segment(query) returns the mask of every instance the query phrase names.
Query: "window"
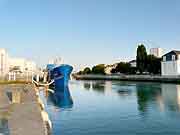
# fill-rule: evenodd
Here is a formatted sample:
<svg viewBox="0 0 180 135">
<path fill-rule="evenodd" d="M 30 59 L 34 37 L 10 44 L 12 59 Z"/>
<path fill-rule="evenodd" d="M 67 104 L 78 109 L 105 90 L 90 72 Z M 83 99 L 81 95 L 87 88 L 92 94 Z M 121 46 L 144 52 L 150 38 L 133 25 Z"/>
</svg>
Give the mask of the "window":
<svg viewBox="0 0 180 135">
<path fill-rule="evenodd" d="M 175 58 L 175 55 L 172 55 L 172 59 L 174 62 Z"/>
<path fill-rule="evenodd" d="M 166 56 L 163 56 L 163 61 L 166 61 Z"/>
</svg>

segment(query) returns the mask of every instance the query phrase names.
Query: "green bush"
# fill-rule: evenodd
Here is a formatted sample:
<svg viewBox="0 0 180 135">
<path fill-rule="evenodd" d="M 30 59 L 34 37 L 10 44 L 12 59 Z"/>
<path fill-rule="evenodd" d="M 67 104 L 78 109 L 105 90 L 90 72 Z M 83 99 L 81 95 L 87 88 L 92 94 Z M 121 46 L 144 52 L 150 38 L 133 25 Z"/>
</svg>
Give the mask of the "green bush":
<svg viewBox="0 0 180 135">
<path fill-rule="evenodd" d="M 95 66 L 92 68 L 92 73 L 95 74 L 105 74 L 105 65 L 104 64 L 100 64 Z"/>
<path fill-rule="evenodd" d="M 83 74 L 90 74 L 91 73 L 91 69 L 88 67 L 86 67 L 83 72 Z"/>
</svg>

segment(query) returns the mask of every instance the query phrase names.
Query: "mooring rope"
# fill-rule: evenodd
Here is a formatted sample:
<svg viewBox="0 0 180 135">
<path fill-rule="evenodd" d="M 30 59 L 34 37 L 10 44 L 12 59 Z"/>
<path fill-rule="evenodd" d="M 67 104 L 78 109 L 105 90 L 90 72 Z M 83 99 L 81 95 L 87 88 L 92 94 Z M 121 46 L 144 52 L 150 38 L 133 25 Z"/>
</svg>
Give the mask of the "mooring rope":
<svg viewBox="0 0 180 135">
<path fill-rule="evenodd" d="M 32 82 L 33 80 L 33 84 L 34 83 L 41 86 L 48 86 L 54 83 L 54 79 L 53 81 L 52 79 L 50 83 L 43 84 L 45 83 L 39 83 L 33 79 Z"/>
</svg>

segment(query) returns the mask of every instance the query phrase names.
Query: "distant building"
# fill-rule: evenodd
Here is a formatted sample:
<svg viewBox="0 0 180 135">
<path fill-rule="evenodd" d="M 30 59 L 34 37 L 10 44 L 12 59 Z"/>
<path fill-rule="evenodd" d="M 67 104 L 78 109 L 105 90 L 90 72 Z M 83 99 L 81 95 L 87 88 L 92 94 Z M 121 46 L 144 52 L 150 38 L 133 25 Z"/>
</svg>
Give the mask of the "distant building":
<svg viewBox="0 0 180 135">
<path fill-rule="evenodd" d="M 25 70 L 32 71 L 36 71 L 37 70 L 36 63 L 32 61 L 26 61 L 25 66 Z"/>
<path fill-rule="evenodd" d="M 21 58 L 9 58 L 9 64 L 10 70 L 17 69 L 21 71 L 21 72 L 30 71 L 35 71 L 36 69 L 36 64 L 34 62 L 26 60 L 27 59 Z"/>
<path fill-rule="evenodd" d="M 0 76 L 3 76 L 7 74 L 9 70 L 8 59 L 8 54 L 6 50 L 4 49 L 0 49 Z"/>
<path fill-rule="evenodd" d="M 175 75 L 180 75 L 180 51 L 172 50 L 174 51 L 169 52 L 162 56 L 161 69 L 161 74 L 163 75 L 167 75 L 171 76 L 172 74 L 172 76 Z"/>
<path fill-rule="evenodd" d="M 10 72 L 24 73 L 27 72 L 25 73 L 29 72 L 36 71 L 36 65 L 33 61 L 29 61 L 23 58 L 13 58 L 9 57 L 7 51 L 5 49 L 1 48 L 0 51 L 0 77 L 2 77 L 6 75 Z"/>
<path fill-rule="evenodd" d="M 20 70 L 18 71 L 24 72 L 25 70 L 25 59 L 21 58 L 9 58 L 9 66 L 10 70 Z"/>
<path fill-rule="evenodd" d="M 105 73 L 107 74 L 111 74 L 111 70 L 114 68 L 116 68 L 117 64 L 112 64 L 114 65 L 106 65 L 105 68 Z"/>
<path fill-rule="evenodd" d="M 133 60 L 129 61 L 129 63 L 131 66 L 132 67 L 136 67 L 137 65 L 136 60 Z"/>
<path fill-rule="evenodd" d="M 161 48 L 151 48 L 150 51 L 150 55 L 153 55 L 159 58 L 162 57 L 163 53 L 163 49 Z"/>
</svg>

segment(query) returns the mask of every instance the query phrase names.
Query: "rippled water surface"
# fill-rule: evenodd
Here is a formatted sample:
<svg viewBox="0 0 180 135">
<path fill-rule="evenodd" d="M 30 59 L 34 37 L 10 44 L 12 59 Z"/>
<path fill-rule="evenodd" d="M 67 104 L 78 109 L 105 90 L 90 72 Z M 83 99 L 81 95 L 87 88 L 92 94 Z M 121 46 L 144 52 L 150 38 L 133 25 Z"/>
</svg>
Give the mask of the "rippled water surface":
<svg viewBox="0 0 180 135">
<path fill-rule="evenodd" d="M 67 87 L 65 91 L 69 90 L 70 94 L 65 92 L 60 94 L 60 96 L 48 95 L 46 99 L 46 108 L 49 114 L 53 124 L 53 134 L 56 135 L 124 135 L 173 135 L 180 134 L 180 85 L 171 84 L 153 83 L 120 82 L 102 81 L 71 81 L 68 89 Z"/>
</svg>

